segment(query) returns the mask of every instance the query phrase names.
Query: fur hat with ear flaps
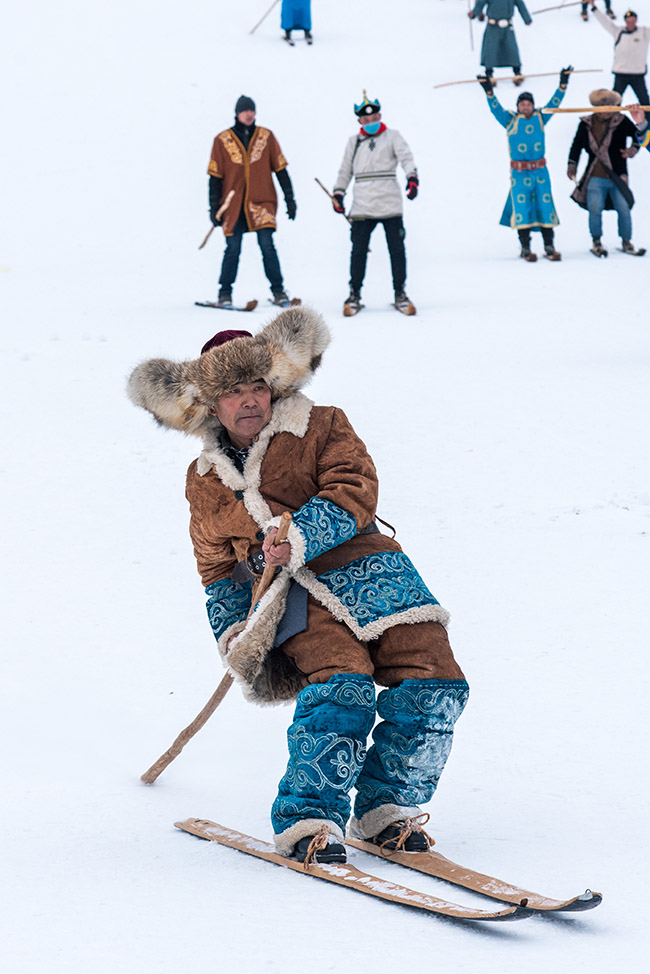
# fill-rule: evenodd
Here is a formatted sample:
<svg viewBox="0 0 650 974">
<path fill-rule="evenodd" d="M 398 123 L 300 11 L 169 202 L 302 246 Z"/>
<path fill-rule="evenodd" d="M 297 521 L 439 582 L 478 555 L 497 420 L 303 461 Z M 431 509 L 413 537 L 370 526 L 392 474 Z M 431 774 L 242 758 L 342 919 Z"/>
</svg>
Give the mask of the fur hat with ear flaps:
<svg viewBox="0 0 650 974">
<path fill-rule="evenodd" d="M 137 366 L 128 379 L 127 392 L 132 402 L 150 412 L 160 425 L 202 438 L 220 424 L 208 411 L 219 397 L 238 383 L 263 379 L 271 389 L 273 399 L 286 398 L 306 385 L 320 364 L 322 356 L 330 341 L 329 330 L 322 316 L 313 310 L 305 307 L 293 307 L 282 311 L 255 336 L 235 338 L 208 351 L 195 360 L 180 363 L 165 359 L 150 359 Z"/>
<path fill-rule="evenodd" d="M 616 106 L 621 104 L 621 95 L 617 92 L 607 89 L 598 89 L 591 92 L 589 96 L 589 100 L 592 106 L 596 107 L 605 106 Z"/>
</svg>

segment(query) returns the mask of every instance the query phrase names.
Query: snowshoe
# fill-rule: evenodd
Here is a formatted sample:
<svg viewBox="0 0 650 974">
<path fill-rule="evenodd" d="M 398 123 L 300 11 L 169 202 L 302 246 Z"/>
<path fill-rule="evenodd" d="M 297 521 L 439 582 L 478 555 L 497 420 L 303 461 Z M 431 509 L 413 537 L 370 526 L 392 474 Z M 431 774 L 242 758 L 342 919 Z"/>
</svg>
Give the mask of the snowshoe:
<svg viewBox="0 0 650 974">
<path fill-rule="evenodd" d="M 313 36 L 310 30 L 305 30 L 304 33 L 305 40 L 308 45 L 312 45 L 313 43 Z"/>
<path fill-rule="evenodd" d="M 343 315 L 347 317 L 356 315 L 356 314 L 365 307 L 361 302 L 360 293 L 351 291 L 349 296 L 346 300 L 343 307 Z"/>
<path fill-rule="evenodd" d="M 581 12 L 581 17 L 583 20 L 584 21 L 588 21 L 589 17 L 588 18 L 588 13 L 586 10 Z"/>
<path fill-rule="evenodd" d="M 552 261 L 561 261 L 562 257 L 560 253 L 554 249 L 553 245 L 547 245 L 544 249 L 544 257 Z"/>
<path fill-rule="evenodd" d="M 313 860 L 318 863 L 345 863 L 347 859 L 345 846 L 330 837 L 325 848 L 316 849 L 313 855 Z M 310 845 L 316 836 L 313 835 L 302 837 L 294 847 L 292 858 L 293 858 L 303 863 L 307 857 Z"/>
<path fill-rule="evenodd" d="M 630 240 L 623 239 L 621 248 L 622 252 L 630 255 L 637 256 L 643 256 L 646 252 L 646 248 L 636 248 Z"/>
<path fill-rule="evenodd" d="M 537 255 L 533 252 L 527 247 L 522 246 L 520 254 L 521 258 L 529 262 L 533 262 L 537 261 Z"/>
<path fill-rule="evenodd" d="M 513 84 L 518 87 L 522 84 L 524 80 L 524 76 L 516 72 L 513 76 Z"/>
<path fill-rule="evenodd" d="M 301 299 L 294 298 L 290 299 L 284 290 L 272 292 L 273 296 L 270 300 L 271 303 L 282 308 L 286 308 L 296 306 L 301 303 Z"/>
<path fill-rule="evenodd" d="M 290 30 L 286 30 L 284 35 L 283 38 L 290 46 L 295 46 L 295 43 L 291 36 L 291 32 Z"/>
<path fill-rule="evenodd" d="M 610 19 L 614 20 L 616 19 L 616 15 L 612 9 L 608 9 L 607 11 L 606 9 L 606 14 Z"/>
<path fill-rule="evenodd" d="M 377 835 L 372 838 L 372 843 L 391 851 L 397 849 L 399 841 L 405 830 L 403 821 L 399 821 L 387 827 Z M 429 851 L 430 843 L 433 840 L 429 840 L 424 832 L 416 830 L 410 832 L 400 846 L 400 850 L 407 852 L 425 852 Z"/>
<path fill-rule="evenodd" d="M 608 253 L 607 249 L 603 246 L 600 237 L 594 237 L 592 247 L 590 252 L 599 257 L 607 257 Z"/>
<path fill-rule="evenodd" d="M 396 292 L 395 297 L 394 306 L 397 310 L 406 315 L 415 315 L 417 310 L 404 291 L 400 292 Z"/>
</svg>

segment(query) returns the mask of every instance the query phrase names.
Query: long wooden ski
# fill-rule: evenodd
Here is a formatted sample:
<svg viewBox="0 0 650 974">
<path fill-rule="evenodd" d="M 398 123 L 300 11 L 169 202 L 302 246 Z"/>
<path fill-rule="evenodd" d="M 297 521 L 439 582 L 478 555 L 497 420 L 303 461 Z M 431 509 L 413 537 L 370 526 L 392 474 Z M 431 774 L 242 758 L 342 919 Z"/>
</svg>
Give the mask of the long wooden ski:
<svg viewBox="0 0 650 974">
<path fill-rule="evenodd" d="M 204 819 L 191 818 L 174 824 L 178 829 L 202 838 L 306 875 L 344 886 L 381 899 L 420 910 L 457 919 L 476 921 L 498 921 L 520 919 L 533 915 L 532 911 L 521 905 L 513 905 L 497 911 L 488 911 L 460 905 L 408 888 L 366 873 L 349 864 L 327 864 L 313 863 L 306 867 L 303 863 L 278 855 L 271 844 Z"/>
<path fill-rule="evenodd" d="M 500 901 L 518 905 L 525 904 L 527 908 L 539 912 L 580 912 L 598 907 L 602 900 L 602 895 L 588 889 L 582 894 L 567 900 L 559 900 L 543 896 L 465 867 L 453 862 L 434 850 L 426 852 L 410 852 L 383 850 L 373 843 L 348 837 L 345 839 L 347 845 L 417 871 Z"/>
</svg>

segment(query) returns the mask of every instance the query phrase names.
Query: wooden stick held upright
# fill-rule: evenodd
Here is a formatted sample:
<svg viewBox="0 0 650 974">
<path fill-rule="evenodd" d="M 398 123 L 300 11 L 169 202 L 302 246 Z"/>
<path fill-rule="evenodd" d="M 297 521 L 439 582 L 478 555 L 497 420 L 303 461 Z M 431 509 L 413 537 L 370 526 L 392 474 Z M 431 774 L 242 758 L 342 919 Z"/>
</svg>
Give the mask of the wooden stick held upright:
<svg viewBox="0 0 650 974">
<path fill-rule="evenodd" d="M 315 176 L 315 180 L 321 188 L 332 201 L 334 200 L 334 197 L 320 180 Z M 345 213 L 343 214 L 350 225 L 352 222 L 351 218 Z"/>
<path fill-rule="evenodd" d="M 228 207 L 234 196 L 234 190 L 230 190 L 221 206 L 217 212 L 216 217 L 218 220 Z M 198 249 L 202 249 L 207 243 L 211 235 L 215 228 L 215 225 L 213 225 L 201 244 L 200 244 Z"/>
<path fill-rule="evenodd" d="M 171 762 L 179 755 L 186 744 L 204 725 L 222 701 L 235 680 L 230 673 L 226 673 L 216 690 L 201 711 L 187 727 L 183 729 L 171 746 L 146 772 L 141 775 L 141 780 L 147 784 L 152 784 Z M 270 585 L 273 579 L 275 570 L 273 566 L 267 564 L 259 581 L 254 588 L 251 607 L 247 619 L 251 616 L 257 604 Z M 281 518 L 276 537 L 276 544 L 286 540 L 292 517 L 288 512 L 284 512 Z"/>
</svg>

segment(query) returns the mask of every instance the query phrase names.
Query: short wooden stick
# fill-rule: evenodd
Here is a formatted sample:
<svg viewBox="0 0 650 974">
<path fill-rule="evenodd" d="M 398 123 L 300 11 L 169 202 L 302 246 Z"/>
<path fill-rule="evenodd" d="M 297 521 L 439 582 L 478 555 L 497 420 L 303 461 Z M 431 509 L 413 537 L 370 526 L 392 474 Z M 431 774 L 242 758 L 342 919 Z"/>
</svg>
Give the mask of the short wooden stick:
<svg viewBox="0 0 650 974">
<path fill-rule="evenodd" d="M 201 729 L 223 700 L 235 680 L 230 673 L 226 673 L 216 690 L 201 711 L 187 727 L 182 730 L 171 746 L 146 772 L 141 775 L 141 780 L 147 784 L 152 784 L 165 769 L 181 752 L 190 739 Z M 262 575 L 253 592 L 252 604 L 248 614 L 247 622 L 259 601 L 270 585 L 275 572 L 275 567 L 267 564 Z M 276 543 L 281 543 L 286 539 L 292 518 L 290 513 L 284 512 L 281 518 L 276 537 Z"/>
<path fill-rule="evenodd" d="M 228 207 L 234 196 L 234 190 L 230 190 L 221 206 L 217 212 L 216 217 L 218 220 Z M 207 243 L 211 235 L 215 228 L 215 225 L 213 225 L 201 244 L 200 244 L 198 249 L 202 249 Z"/>
</svg>

